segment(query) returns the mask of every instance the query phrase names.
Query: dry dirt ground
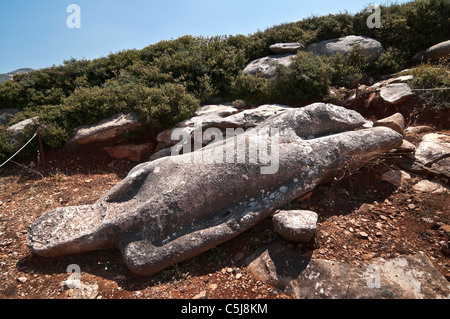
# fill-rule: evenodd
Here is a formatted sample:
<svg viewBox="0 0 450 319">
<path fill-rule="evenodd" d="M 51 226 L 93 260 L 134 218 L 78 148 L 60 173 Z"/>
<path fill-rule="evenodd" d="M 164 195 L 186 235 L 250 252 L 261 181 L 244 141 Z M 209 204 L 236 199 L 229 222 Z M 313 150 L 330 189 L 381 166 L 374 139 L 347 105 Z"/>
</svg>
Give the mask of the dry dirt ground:
<svg viewBox="0 0 450 319">
<path fill-rule="evenodd" d="M 26 245 L 27 228 L 38 216 L 55 207 L 90 204 L 97 200 L 124 177 L 136 163 L 120 160 L 113 160 L 104 153 L 94 149 L 76 152 L 60 149 L 46 153 L 47 173 L 44 178 L 29 170 L 14 164 L 8 164 L 0 173 L 0 299 L 58 299 L 79 298 L 64 282 L 69 278 L 68 266 L 74 264 L 80 267 L 82 285 L 99 286 L 91 296 L 97 299 L 188 299 L 192 298 L 225 299 L 290 299 L 289 295 L 258 280 L 246 268 L 245 259 L 258 248 L 275 241 L 283 241 L 293 249 L 316 258 L 347 262 L 352 264 L 367 263 L 374 258 L 383 257 L 387 259 L 404 254 L 414 254 L 420 251 L 425 252 L 439 271 L 450 281 L 450 259 L 441 246 L 449 240 L 449 234 L 442 229 L 442 225 L 450 225 L 450 194 L 428 195 L 412 191 L 412 183 L 420 178 L 416 176 L 408 185 L 398 188 L 379 180 L 379 175 L 390 168 L 395 159 L 391 156 L 385 156 L 368 164 L 354 174 L 316 188 L 310 198 L 287 205 L 287 209 L 301 208 L 316 211 L 320 217 L 315 238 L 310 244 L 288 243 L 276 233 L 270 220 L 265 221 L 238 237 L 194 258 L 175 265 L 151 277 L 135 277 L 125 266 L 117 250 L 100 251 L 65 257 L 50 259 L 32 255 Z M 32 160 L 37 164 L 36 155 L 20 159 L 21 164 L 28 166 Z M 42 171 L 38 166 L 33 169 Z"/>
</svg>

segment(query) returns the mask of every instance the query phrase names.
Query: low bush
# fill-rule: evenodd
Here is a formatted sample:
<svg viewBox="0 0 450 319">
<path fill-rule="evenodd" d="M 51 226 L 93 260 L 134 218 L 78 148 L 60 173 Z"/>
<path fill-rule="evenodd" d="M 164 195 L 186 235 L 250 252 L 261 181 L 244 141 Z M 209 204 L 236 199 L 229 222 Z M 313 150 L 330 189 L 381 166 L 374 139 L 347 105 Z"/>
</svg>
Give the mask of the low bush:
<svg viewBox="0 0 450 319">
<path fill-rule="evenodd" d="M 288 104 L 295 104 L 303 101 L 321 98 L 328 94 L 330 82 L 330 67 L 324 58 L 319 57 L 315 57 L 311 54 L 306 52 L 299 52 L 292 62 L 289 67 L 281 65 L 277 68 L 277 78 L 272 84 L 272 93 L 271 97 L 274 102 Z"/>
<path fill-rule="evenodd" d="M 450 109 L 450 75 L 448 71 L 448 66 L 440 65 L 423 64 L 411 70 L 410 74 L 414 75 L 414 80 L 409 81 L 409 85 L 422 100 L 428 105 L 433 107 L 437 110 Z"/>
<path fill-rule="evenodd" d="M 272 81 L 261 75 L 242 75 L 237 77 L 232 84 L 232 95 L 234 100 L 242 100 L 248 103 L 253 105 L 257 105 L 268 102 L 271 98 L 270 96 L 272 85 Z"/>
</svg>

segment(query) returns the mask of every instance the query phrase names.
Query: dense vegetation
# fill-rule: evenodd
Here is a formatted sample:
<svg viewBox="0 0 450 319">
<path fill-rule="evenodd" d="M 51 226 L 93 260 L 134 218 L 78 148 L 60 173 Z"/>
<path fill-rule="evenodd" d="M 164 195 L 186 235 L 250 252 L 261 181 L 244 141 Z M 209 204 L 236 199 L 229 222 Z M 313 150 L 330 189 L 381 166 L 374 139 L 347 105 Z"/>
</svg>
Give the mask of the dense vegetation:
<svg viewBox="0 0 450 319">
<path fill-rule="evenodd" d="M 0 84 L 0 108 L 18 108 L 23 111 L 15 117 L 12 123 L 37 115 L 46 127 L 42 132 L 43 139 L 47 147 L 56 147 L 65 143 L 78 125 L 91 124 L 121 111 L 135 111 L 148 127 L 166 127 L 191 116 L 200 104 L 219 98 L 230 101 L 241 100 L 251 104 L 271 102 L 294 104 L 306 100 L 319 99 L 327 96 L 330 86 L 353 87 L 367 75 L 389 74 L 404 69 L 414 54 L 430 46 L 450 38 L 450 6 L 446 0 L 419 0 L 414 2 L 382 6 L 382 27 L 378 29 L 368 29 L 366 22 L 370 13 L 363 11 L 355 15 L 346 13 L 310 18 L 269 28 L 250 35 L 219 36 L 210 38 L 185 36 L 169 41 L 162 41 L 140 50 L 128 50 L 93 60 L 68 60 L 62 65 L 43 69 L 29 73 L 16 75 L 13 80 Z M 258 76 L 244 76 L 240 73 L 251 60 L 270 54 L 269 45 L 280 42 L 300 42 L 306 45 L 316 42 L 352 34 L 369 36 L 384 44 L 385 52 L 377 61 L 370 63 L 355 52 L 349 60 L 339 57 L 314 59 L 308 53 L 300 53 L 290 68 L 278 68 L 278 80 L 274 82 Z M 0 161 L 12 151 L 3 131 L 0 135 Z M 430 83 L 416 83 L 417 87 L 428 87 Z"/>
</svg>

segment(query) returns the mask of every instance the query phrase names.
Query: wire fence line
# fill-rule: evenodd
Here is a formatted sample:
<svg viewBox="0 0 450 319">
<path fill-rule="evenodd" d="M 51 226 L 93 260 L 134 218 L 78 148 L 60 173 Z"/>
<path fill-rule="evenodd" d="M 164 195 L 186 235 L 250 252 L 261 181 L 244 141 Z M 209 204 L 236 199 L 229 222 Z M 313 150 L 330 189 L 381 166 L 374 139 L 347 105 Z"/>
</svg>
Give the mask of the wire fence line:
<svg viewBox="0 0 450 319">
<path fill-rule="evenodd" d="M 450 88 L 446 87 L 447 88 L 439 88 L 423 89 L 410 89 L 413 91 L 431 91 L 442 90 L 446 90 L 450 89 Z"/>
<path fill-rule="evenodd" d="M 10 161 L 16 156 L 37 136 L 37 132 L 35 132 L 32 138 L 23 146 L 13 155 L 7 160 L 2 164 L 0 165 L 0 169 L 1 168 L 7 163 Z"/>
</svg>

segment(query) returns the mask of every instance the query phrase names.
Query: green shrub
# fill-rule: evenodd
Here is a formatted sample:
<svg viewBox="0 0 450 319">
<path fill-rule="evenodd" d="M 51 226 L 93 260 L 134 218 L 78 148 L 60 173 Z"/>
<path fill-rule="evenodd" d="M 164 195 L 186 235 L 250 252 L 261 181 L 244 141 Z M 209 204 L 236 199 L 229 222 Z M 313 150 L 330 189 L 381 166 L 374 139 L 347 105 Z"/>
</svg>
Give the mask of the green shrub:
<svg viewBox="0 0 450 319">
<path fill-rule="evenodd" d="M 450 75 L 445 66 L 435 66 L 428 64 L 423 64 L 418 67 L 411 70 L 410 72 L 415 78 L 409 82 L 410 87 L 417 90 L 416 92 L 426 104 L 433 107 L 437 110 L 447 109 L 450 108 Z M 442 87 L 442 91 L 438 89 Z"/>
<path fill-rule="evenodd" d="M 242 75 L 238 77 L 232 84 L 233 99 L 238 100 L 243 100 L 250 104 L 257 105 L 268 102 L 270 99 L 271 90 L 273 85 L 272 81 L 268 79 L 261 75 Z"/>
<path fill-rule="evenodd" d="M 14 148 L 9 141 L 10 137 L 10 135 L 6 130 L 2 130 L 0 126 L 0 163 L 1 165 L 5 161 L 13 154 L 15 150 Z"/>
<path fill-rule="evenodd" d="M 369 66 L 369 63 L 361 51 L 359 47 L 355 47 L 351 53 L 344 57 L 342 54 L 337 54 L 332 57 L 328 57 L 326 60 L 330 66 L 331 76 L 330 80 L 332 86 L 339 87 L 353 88 L 357 86 L 363 78 L 363 77 L 367 75 L 367 70 Z"/>
<path fill-rule="evenodd" d="M 400 71 L 404 69 L 405 65 L 406 65 L 407 59 L 404 53 L 397 49 L 392 47 L 388 47 L 381 55 L 373 64 L 372 68 L 371 73 L 376 74 L 392 74 Z"/>
<path fill-rule="evenodd" d="M 299 52 L 288 67 L 281 65 L 277 68 L 277 79 L 272 83 L 271 96 L 272 101 L 279 103 L 294 104 L 303 101 L 324 97 L 328 93 L 330 82 L 330 68 L 325 59 L 319 57 L 315 57 L 311 54 L 306 52 Z"/>
<path fill-rule="evenodd" d="M 417 53 L 431 46 L 449 39 L 450 35 L 450 4 L 447 0 L 418 0 L 400 4 L 392 4 L 385 6 L 380 6 L 381 12 L 381 28 L 368 29 L 366 21 L 371 13 L 363 12 L 357 13 L 354 18 L 354 30 L 355 34 L 364 35 L 376 39 L 382 43 L 385 48 L 394 48 L 398 50 L 408 59 Z"/>
<path fill-rule="evenodd" d="M 139 88 L 141 94 L 139 103 L 134 107 L 141 119 L 145 124 L 158 127 L 159 126 L 171 127 L 177 123 L 193 116 L 199 107 L 199 100 L 194 96 L 186 91 L 185 87 L 179 84 L 167 83 L 159 87 L 151 88 Z"/>
</svg>

